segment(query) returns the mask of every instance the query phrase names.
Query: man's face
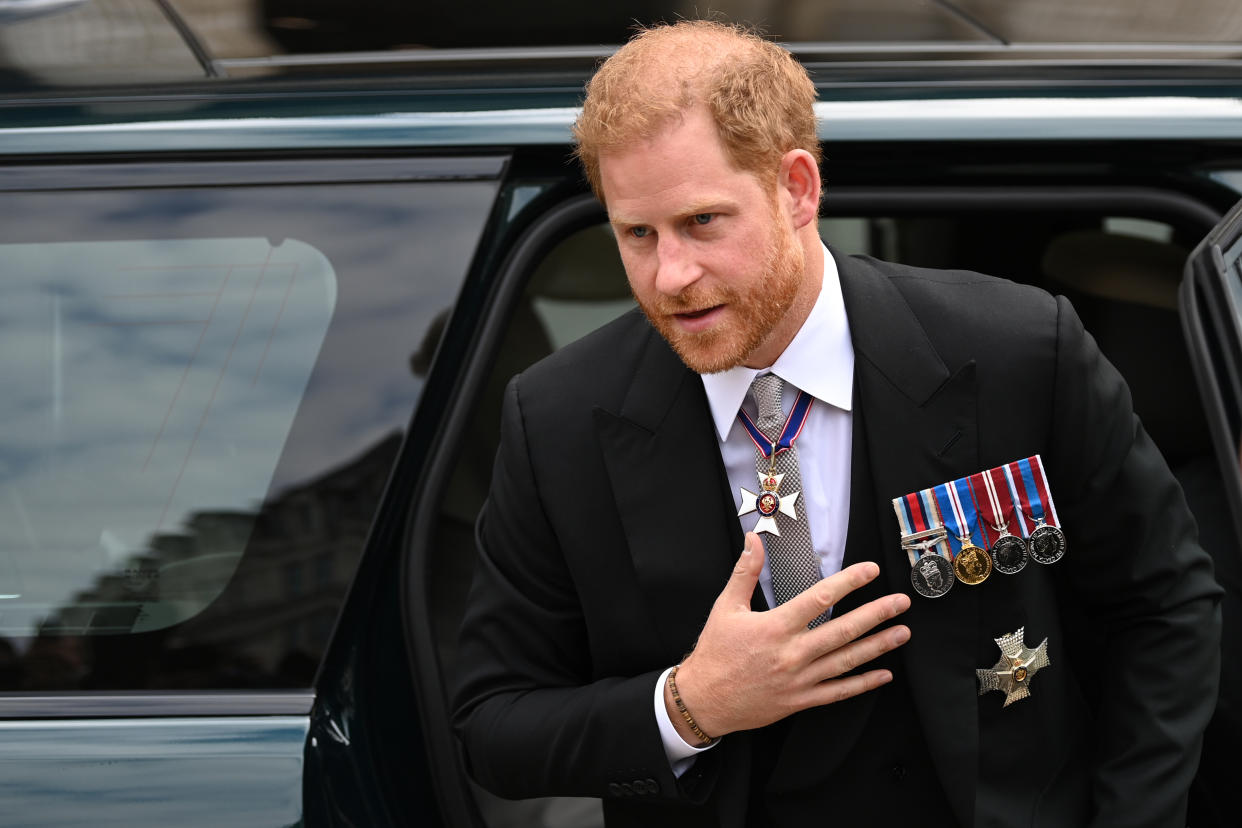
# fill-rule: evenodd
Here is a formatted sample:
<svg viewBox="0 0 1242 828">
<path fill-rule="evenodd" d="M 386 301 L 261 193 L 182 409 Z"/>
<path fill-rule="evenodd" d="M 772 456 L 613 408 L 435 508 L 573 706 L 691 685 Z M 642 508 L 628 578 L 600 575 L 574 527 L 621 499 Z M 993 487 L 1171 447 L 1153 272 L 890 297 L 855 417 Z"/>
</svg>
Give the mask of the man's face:
<svg viewBox="0 0 1242 828">
<path fill-rule="evenodd" d="M 805 317 L 787 313 L 804 290 L 804 252 L 794 235 L 792 222 L 781 212 L 776 194 L 753 175 L 733 168 L 706 110 L 694 109 L 653 139 L 600 157 L 600 174 L 610 218 L 633 294 L 645 314 L 691 369 L 701 373 L 719 372 L 743 363 L 759 368 L 770 365 L 793 337 Z"/>
</svg>

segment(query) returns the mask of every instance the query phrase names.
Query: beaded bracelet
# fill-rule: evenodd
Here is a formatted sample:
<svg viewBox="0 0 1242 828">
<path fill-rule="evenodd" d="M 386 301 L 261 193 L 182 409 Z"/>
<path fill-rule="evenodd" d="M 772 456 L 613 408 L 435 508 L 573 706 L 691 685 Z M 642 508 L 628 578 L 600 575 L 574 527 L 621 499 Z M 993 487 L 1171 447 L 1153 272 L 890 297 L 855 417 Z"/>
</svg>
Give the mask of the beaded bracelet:
<svg viewBox="0 0 1242 828">
<path fill-rule="evenodd" d="M 703 746 L 710 745 L 717 741 L 717 737 L 708 736 L 698 725 L 681 698 L 677 688 L 675 679 L 680 663 L 672 668 L 668 676 L 667 683 L 669 690 L 677 709 L 694 735 L 699 739 Z"/>
</svg>

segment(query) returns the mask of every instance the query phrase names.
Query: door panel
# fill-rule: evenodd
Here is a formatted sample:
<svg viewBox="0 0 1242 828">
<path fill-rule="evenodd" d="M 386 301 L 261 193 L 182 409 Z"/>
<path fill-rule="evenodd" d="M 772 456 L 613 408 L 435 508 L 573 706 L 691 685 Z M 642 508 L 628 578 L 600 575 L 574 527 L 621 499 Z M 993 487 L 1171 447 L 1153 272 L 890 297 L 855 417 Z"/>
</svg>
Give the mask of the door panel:
<svg viewBox="0 0 1242 828">
<path fill-rule="evenodd" d="M 90 825 L 94 828 L 127 828 L 149 825 L 207 828 L 224 825 L 282 828 L 300 823 L 302 807 L 302 750 L 309 723 L 305 716 L 144 719 L 104 719 L 84 721 L 0 722 L 0 742 L 6 746 L 0 759 L 0 801 L 5 802 L 3 823 L 14 828 L 67 828 Z"/>
</svg>

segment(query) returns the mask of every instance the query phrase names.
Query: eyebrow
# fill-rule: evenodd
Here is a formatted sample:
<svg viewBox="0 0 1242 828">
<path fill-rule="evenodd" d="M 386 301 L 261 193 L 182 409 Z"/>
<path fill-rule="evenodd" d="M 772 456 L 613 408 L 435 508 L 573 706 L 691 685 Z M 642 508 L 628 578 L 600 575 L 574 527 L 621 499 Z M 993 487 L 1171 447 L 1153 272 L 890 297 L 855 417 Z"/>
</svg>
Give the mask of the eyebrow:
<svg viewBox="0 0 1242 828">
<path fill-rule="evenodd" d="M 733 199 L 723 198 L 719 199 L 710 199 L 693 202 L 677 212 L 677 218 L 686 218 L 696 215 L 707 213 L 715 213 L 725 211 L 737 211 L 736 203 Z M 622 215 L 609 215 L 609 223 L 615 227 L 628 227 L 645 225 L 649 223 Z"/>
</svg>

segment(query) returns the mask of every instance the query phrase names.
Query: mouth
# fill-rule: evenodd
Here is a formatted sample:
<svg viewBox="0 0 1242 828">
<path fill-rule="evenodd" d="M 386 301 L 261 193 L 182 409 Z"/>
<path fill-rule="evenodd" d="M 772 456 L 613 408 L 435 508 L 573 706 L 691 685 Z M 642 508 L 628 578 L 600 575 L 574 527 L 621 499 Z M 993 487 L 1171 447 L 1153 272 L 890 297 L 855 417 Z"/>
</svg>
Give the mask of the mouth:
<svg viewBox="0 0 1242 828">
<path fill-rule="evenodd" d="M 725 307 L 724 303 L 695 310 L 678 312 L 672 315 L 684 332 L 692 333 L 705 330 L 713 325 Z"/>
<path fill-rule="evenodd" d="M 711 314 L 723 305 L 715 305 L 698 310 L 675 313 L 674 315 L 680 320 L 687 321 L 701 319 Z"/>
</svg>

